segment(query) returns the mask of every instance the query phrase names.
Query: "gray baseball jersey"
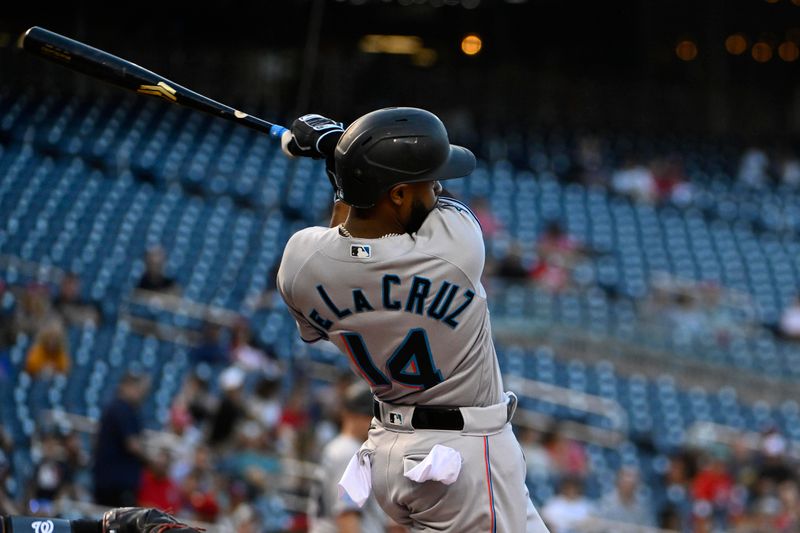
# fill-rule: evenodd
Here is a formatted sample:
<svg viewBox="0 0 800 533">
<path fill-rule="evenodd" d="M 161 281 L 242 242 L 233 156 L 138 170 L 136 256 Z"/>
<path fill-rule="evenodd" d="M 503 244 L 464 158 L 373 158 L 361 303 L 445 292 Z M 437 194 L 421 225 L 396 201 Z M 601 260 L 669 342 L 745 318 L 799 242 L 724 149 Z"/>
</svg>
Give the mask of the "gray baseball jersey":
<svg viewBox="0 0 800 533">
<path fill-rule="evenodd" d="M 506 417 L 506 397 L 491 334 L 486 295 L 480 280 L 485 262 L 484 246 L 480 224 L 465 204 L 449 198 L 441 198 L 416 233 L 376 239 L 346 238 L 335 228 L 312 227 L 299 231 L 287 242 L 276 285 L 297 322 L 301 337 L 308 343 L 327 338 L 348 356 L 352 369 L 371 385 L 374 395 L 391 408 L 383 421 L 376 419 L 365 446 L 372 449 L 372 485 L 379 504 L 392 519 L 414 531 L 542 533 L 547 531 L 531 502 L 525 484 L 524 458 Z M 464 464 L 457 480 L 451 486 L 435 481 L 416 483 L 403 476 L 407 469 L 420 461 L 437 444 L 445 445 L 459 452 Z M 464 431 L 424 430 L 412 428 L 413 409 L 421 405 L 460 407 L 465 420 Z"/>
<path fill-rule="evenodd" d="M 347 466 L 354 453 L 362 446 L 361 442 L 347 435 L 338 435 L 323 448 L 321 455 L 317 481 L 314 485 L 311 492 L 309 515 L 311 523 L 309 533 L 338 533 L 338 528 L 336 524 L 336 517 L 347 511 L 355 511 L 361 514 L 361 533 L 385 533 L 386 515 L 379 507 L 373 495 L 369 498 L 363 507 L 359 508 L 357 504 L 347 497 L 339 498 L 337 483 Z"/>
<path fill-rule="evenodd" d="M 309 342 L 327 338 L 349 357 L 353 370 L 369 382 L 376 396 L 383 401 L 407 404 L 447 406 L 486 406 L 504 401 L 501 376 L 492 340 L 486 296 L 480 280 L 484 264 L 484 246 L 479 223 L 466 206 L 454 200 L 441 198 L 414 236 L 408 234 L 380 239 L 344 238 L 336 228 L 311 227 L 297 232 L 287 243 L 277 279 L 278 288 L 298 323 L 301 337 Z"/>
</svg>

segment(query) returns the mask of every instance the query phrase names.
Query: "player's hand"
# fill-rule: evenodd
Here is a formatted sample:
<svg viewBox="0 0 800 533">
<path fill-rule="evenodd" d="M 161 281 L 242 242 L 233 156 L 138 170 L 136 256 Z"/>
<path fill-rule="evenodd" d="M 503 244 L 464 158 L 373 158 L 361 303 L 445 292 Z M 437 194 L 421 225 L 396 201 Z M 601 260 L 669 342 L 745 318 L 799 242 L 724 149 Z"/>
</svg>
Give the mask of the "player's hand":
<svg viewBox="0 0 800 533">
<path fill-rule="evenodd" d="M 113 509 L 104 513 L 102 521 L 103 533 L 160 533 L 167 530 L 171 533 L 199 533 L 199 530 L 178 522 L 174 517 L 160 510 L 151 508 L 135 508 L 130 507 Z"/>
<path fill-rule="evenodd" d="M 316 114 L 307 114 L 296 119 L 289 130 L 282 135 L 281 144 L 283 151 L 290 156 L 312 157 L 318 160 L 333 157 L 335 147 L 344 130 L 342 123 Z"/>
</svg>

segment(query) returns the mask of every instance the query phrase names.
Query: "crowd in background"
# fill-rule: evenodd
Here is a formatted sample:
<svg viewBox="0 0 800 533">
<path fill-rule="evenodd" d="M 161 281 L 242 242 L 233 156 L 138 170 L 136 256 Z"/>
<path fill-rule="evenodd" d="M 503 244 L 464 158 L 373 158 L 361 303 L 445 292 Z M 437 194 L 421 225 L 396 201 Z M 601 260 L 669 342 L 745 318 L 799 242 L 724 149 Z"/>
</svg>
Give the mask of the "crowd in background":
<svg viewBox="0 0 800 533">
<path fill-rule="evenodd" d="M 286 494 L 307 495 L 313 480 L 286 470 L 286 460 L 316 461 L 324 445 L 336 434 L 343 392 L 354 378 L 344 374 L 327 387 L 313 388 L 301 380 L 293 391 L 281 390 L 281 377 L 250 371 L 230 362 L 216 375 L 202 362 L 185 379 L 178 395 L 173 400 L 168 426 L 158 433 L 144 433 L 138 408 L 147 392 L 148 376 L 129 372 L 120 381 L 115 398 L 105 408 L 94 435 L 44 426 L 36 434 L 33 448 L 34 466 L 32 476 L 13 498 L 8 490 L 13 443 L 0 431 L 0 513 L 25 513 L 46 516 L 59 512 L 58 501 L 91 501 L 108 506 L 125 505 L 155 506 L 172 512 L 183 518 L 232 527 L 234 531 L 303 531 L 309 526 L 303 509 L 294 509 Z M 558 425 L 544 431 L 516 428 L 527 460 L 529 481 L 547 479 L 557 487 L 557 493 L 536 505 L 553 533 L 577 533 L 583 520 L 594 518 L 693 532 L 792 533 L 800 531 L 800 498 L 797 457 L 788 440 L 772 428 L 766 429 L 754 444 L 743 437 L 727 444 L 677 450 L 661 464 L 658 478 L 643 480 L 636 464 L 620 466 L 614 488 L 593 498 L 584 495 L 592 467 L 582 443 L 567 437 Z"/>
<path fill-rule="evenodd" d="M 337 376 L 328 386 L 313 385 L 305 376 L 288 376 L 280 362 L 253 338 L 248 320 L 243 317 L 229 328 L 207 322 L 189 356 L 193 367 L 173 400 L 167 426 L 158 434 L 144 432 L 139 406 L 148 393 L 148 377 L 132 371 L 123 377 L 91 434 L 56 426 L 38 428 L 32 447 L 33 472 L 22 488 L 13 486 L 13 441 L 0 427 L 0 513 L 54 514 L 59 500 L 89 501 L 104 505 L 156 506 L 188 519 L 226 525 L 237 531 L 304 531 L 307 525 L 304 507 L 286 497 L 307 495 L 314 474 L 287 473 L 287 459 L 315 463 L 324 445 L 336 435 L 343 392 L 354 378 L 348 375 Z M 592 467 L 580 442 L 567 438 L 557 427 L 544 433 L 518 428 L 528 464 L 528 479 L 547 478 L 558 487 L 556 495 L 536 504 L 554 533 L 575 532 L 581 519 L 593 517 L 687 531 L 800 532 L 800 494 L 797 464 L 787 439 L 768 429 L 756 446 L 737 441 L 727 448 L 676 450 L 663 465 L 659 480 L 645 480 L 633 465 L 620 466 L 614 488 L 594 499 L 584 495 Z M 10 368 L 7 350 L 21 334 L 32 340 L 23 365 L 35 380 L 70 374 L 71 357 L 66 334 L 68 327 L 97 326 L 107 319 L 99 305 L 84 298 L 79 276 L 66 272 L 56 287 L 35 283 L 19 287 L 0 286 L 0 384 Z M 558 292 L 572 286 L 574 266 L 598 253 L 567 232 L 559 220 L 551 220 L 541 229 L 534 262 L 524 262 L 518 246 L 512 243 L 504 259 L 487 266 L 487 276 Z M 646 164 L 632 156 L 610 173 L 603 174 L 596 141 L 588 137 L 579 144 L 584 180 L 604 180 L 613 191 L 638 201 L 655 202 L 684 198 L 692 192 L 678 157 L 659 157 Z M 708 321 L 720 318 L 714 303 L 720 298 L 720 287 L 705 287 L 705 292 L 655 283 L 641 310 L 670 321 L 671 327 L 707 332 Z M 138 289 L 180 295 L 180 284 L 165 273 L 165 251 L 159 248 L 148 251 Z M 739 179 L 755 188 L 773 178 L 772 165 L 764 152 L 753 149 L 743 156 Z M 488 241 L 505 231 L 486 202 L 476 201 L 474 206 Z M 788 184 L 800 183 L 800 164 L 789 156 L 780 162 L 780 180 Z M 789 308 L 781 324 L 787 337 L 800 336 L 793 311 Z"/>
<path fill-rule="evenodd" d="M 595 518 L 685 532 L 708 533 L 726 531 L 745 533 L 794 533 L 800 530 L 800 475 L 797 451 L 791 449 L 789 441 L 774 428 L 766 428 L 755 441 L 742 434 L 730 442 L 688 447 L 674 451 L 660 466 L 657 479 L 643 480 L 636 465 L 623 465 L 618 470 L 614 488 L 594 499 L 585 496 L 585 482 L 592 469 L 580 444 L 554 431 L 539 433 L 532 430 L 521 430 L 520 438 L 528 465 L 528 480 L 547 476 L 558 485 L 558 493 L 540 505 L 541 514 L 553 532 L 568 533 L 579 531 L 580 522 Z"/>
</svg>

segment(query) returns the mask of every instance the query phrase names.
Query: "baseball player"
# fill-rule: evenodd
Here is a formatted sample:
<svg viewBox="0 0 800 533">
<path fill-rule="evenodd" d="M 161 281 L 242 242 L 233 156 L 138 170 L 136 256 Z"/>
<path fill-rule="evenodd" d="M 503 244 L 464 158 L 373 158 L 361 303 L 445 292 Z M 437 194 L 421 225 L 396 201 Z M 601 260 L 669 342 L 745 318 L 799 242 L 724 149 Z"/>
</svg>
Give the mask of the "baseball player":
<svg viewBox="0 0 800 533">
<path fill-rule="evenodd" d="M 340 482 L 349 496 L 372 490 L 385 513 L 412 531 L 535 533 L 548 532 L 527 494 L 523 454 L 509 424 L 517 404 L 514 394 L 505 393 L 492 339 L 485 292 L 480 280 L 484 265 L 484 245 L 479 222 L 466 205 L 443 194 L 439 181 L 468 175 L 475 167 L 475 157 L 468 149 L 450 144 L 445 127 L 434 114 L 415 108 L 386 108 L 366 114 L 344 130 L 341 124 L 316 114 L 298 118 L 282 141 L 287 154 L 327 159 L 329 176 L 337 194 L 330 228 L 310 227 L 297 232 L 287 243 L 277 277 L 277 287 L 296 321 L 303 341 L 330 340 L 348 357 L 352 369 L 369 384 L 375 397 L 373 428 Z"/>
</svg>

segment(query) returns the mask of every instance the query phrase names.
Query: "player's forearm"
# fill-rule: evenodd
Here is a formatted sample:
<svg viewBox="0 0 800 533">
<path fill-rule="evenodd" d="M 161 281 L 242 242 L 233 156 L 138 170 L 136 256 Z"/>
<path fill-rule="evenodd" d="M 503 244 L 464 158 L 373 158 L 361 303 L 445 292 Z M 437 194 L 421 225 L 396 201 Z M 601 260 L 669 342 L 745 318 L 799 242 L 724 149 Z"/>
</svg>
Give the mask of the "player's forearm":
<svg viewBox="0 0 800 533">
<path fill-rule="evenodd" d="M 332 217 L 331 215 L 330 227 L 334 227 L 339 225 L 345 222 L 349 213 L 350 207 L 345 203 L 341 201 L 337 201 L 333 203 Z"/>
</svg>

